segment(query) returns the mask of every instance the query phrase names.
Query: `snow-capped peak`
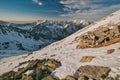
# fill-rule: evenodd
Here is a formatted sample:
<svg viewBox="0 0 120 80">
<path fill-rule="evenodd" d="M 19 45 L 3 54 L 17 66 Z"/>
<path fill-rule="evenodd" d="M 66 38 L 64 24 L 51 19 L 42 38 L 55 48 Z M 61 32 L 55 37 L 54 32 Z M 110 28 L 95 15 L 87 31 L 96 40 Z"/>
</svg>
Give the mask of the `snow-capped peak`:
<svg viewBox="0 0 120 80">
<path fill-rule="evenodd" d="M 44 19 L 46 20 L 40 20 L 36 21 L 36 25 L 38 25 L 46 22 L 48 20 Z"/>
</svg>

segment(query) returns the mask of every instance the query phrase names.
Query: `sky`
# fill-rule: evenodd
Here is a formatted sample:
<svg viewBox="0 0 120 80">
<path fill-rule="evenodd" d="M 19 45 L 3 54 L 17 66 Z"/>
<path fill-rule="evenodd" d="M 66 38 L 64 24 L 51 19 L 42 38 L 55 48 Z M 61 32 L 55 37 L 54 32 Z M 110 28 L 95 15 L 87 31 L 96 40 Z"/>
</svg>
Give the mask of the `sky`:
<svg viewBox="0 0 120 80">
<path fill-rule="evenodd" d="M 120 9 L 120 0 L 0 0 L 0 20 L 11 21 L 29 21 L 45 19 L 65 20 L 72 20 L 77 19 L 82 20 L 93 21 L 98 20 L 105 16 L 106 16 L 111 13 L 119 9 Z"/>
</svg>

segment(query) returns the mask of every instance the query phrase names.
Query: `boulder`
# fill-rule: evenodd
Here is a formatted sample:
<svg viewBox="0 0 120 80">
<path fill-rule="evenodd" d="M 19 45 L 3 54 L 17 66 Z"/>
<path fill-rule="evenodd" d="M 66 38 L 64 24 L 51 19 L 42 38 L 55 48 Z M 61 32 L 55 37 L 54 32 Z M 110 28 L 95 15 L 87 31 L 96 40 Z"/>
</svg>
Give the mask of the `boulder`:
<svg viewBox="0 0 120 80">
<path fill-rule="evenodd" d="M 67 75 L 65 79 L 66 80 L 75 80 L 75 78 L 73 76 Z"/>
<path fill-rule="evenodd" d="M 108 73 L 112 70 L 108 67 L 106 67 L 91 65 L 84 65 L 86 66 L 82 66 L 76 71 L 75 76 L 79 78 L 84 78 L 93 79 L 97 80 L 102 79 L 104 79 L 108 77 Z M 83 79 L 81 79 L 81 80 L 82 80 Z"/>
<path fill-rule="evenodd" d="M 57 67 L 61 66 L 61 65 L 59 61 L 56 61 L 53 59 L 46 61 L 44 65 L 47 66 L 47 67 L 50 71 L 54 71 Z"/>
<path fill-rule="evenodd" d="M 108 51 L 107 49 L 107 54 L 111 54 L 116 50 L 114 49 L 109 49 Z"/>
<path fill-rule="evenodd" d="M 90 62 L 96 57 L 94 56 L 83 56 L 80 61 L 81 62 Z"/>
</svg>

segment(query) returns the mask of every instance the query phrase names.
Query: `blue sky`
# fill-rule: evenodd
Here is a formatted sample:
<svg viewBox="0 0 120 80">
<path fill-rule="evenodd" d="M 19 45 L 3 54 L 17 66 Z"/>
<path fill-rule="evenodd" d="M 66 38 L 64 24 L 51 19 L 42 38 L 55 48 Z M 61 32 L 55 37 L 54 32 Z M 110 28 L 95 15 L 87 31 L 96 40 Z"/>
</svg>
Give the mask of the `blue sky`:
<svg viewBox="0 0 120 80">
<path fill-rule="evenodd" d="M 0 20 L 4 20 L 8 21 L 12 20 L 19 21 L 27 21 L 31 20 L 46 19 L 66 19 L 84 19 L 90 21 L 98 20 L 99 19 L 119 9 L 120 9 L 120 0 L 0 0 Z"/>
</svg>

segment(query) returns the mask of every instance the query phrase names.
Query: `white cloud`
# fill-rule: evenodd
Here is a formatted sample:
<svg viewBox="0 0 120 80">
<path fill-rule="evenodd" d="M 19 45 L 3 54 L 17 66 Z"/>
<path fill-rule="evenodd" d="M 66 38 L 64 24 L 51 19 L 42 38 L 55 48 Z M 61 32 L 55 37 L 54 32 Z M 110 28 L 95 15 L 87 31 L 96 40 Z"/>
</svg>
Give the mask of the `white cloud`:
<svg viewBox="0 0 120 80">
<path fill-rule="evenodd" d="M 105 5 L 110 3 L 109 2 L 109 0 L 61 0 L 60 3 L 63 4 L 64 8 L 62 9 L 68 13 L 63 14 L 59 15 L 63 17 L 68 17 L 72 19 L 74 18 L 75 19 L 86 19 L 90 21 L 98 20 L 99 19 L 118 9 L 120 8 L 120 4 L 116 5 L 117 4 L 112 4 L 108 6 Z M 112 1 L 114 2 L 116 1 L 112 0 L 110 2 Z"/>
<path fill-rule="evenodd" d="M 42 5 L 44 4 L 38 0 L 32 0 L 33 2 L 41 6 Z"/>
<path fill-rule="evenodd" d="M 43 5 L 40 1 L 38 4 L 39 5 Z"/>
</svg>

